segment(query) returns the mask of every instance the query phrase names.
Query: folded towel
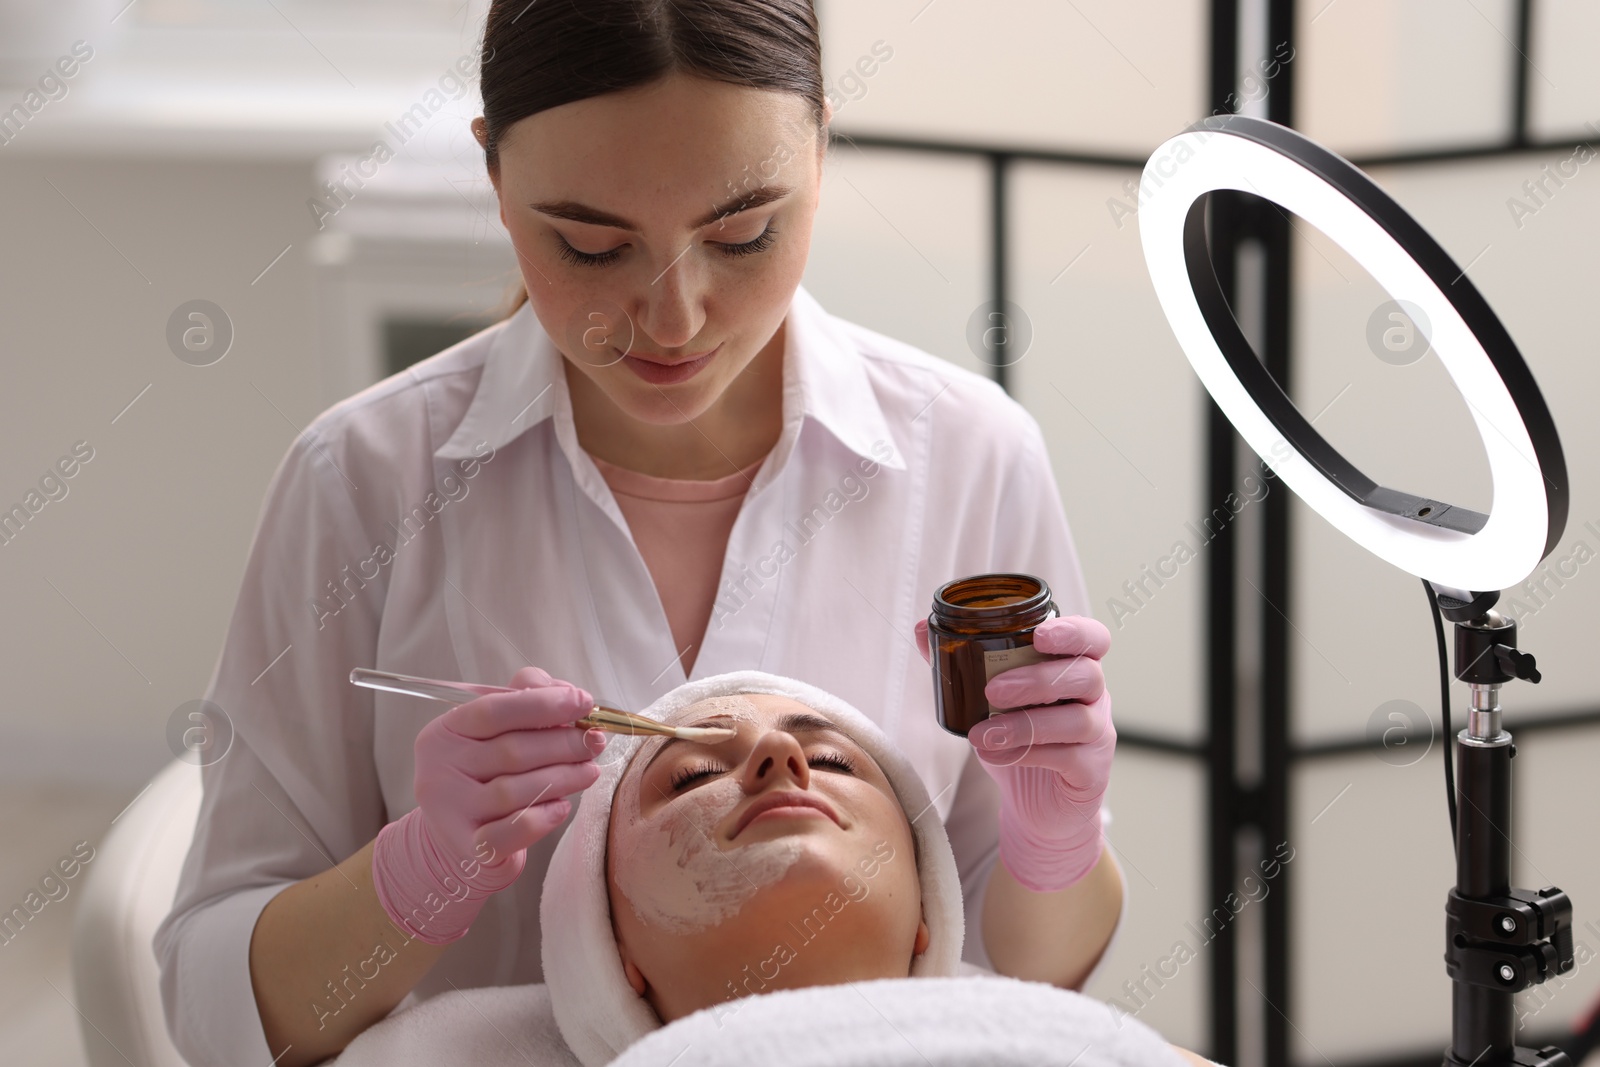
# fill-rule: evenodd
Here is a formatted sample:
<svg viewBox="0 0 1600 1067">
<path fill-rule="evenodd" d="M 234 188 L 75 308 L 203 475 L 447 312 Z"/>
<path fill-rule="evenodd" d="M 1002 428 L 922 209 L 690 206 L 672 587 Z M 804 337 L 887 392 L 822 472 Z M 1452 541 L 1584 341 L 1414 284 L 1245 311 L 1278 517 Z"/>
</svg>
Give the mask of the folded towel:
<svg viewBox="0 0 1600 1067">
<path fill-rule="evenodd" d="M 479 1067 L 583 1067 L 567 1047 L 550 1005 L 550 990 L 541 982 L 529 985 L 487 985 L 481 989 L 460 989 L 438 995 L 377 1022 L 356 1037 L 341 1055 L 327 1062 L 333 1067 L 453 1067 L 458 1063 Z M 764 993 L 758 997 L 742 1000 L 681 1018 L 661 1032 L 676 1035 L 698 1027 L 699 1016 L 722 1020 L 725 1036 L 734 1014 L 780 993 Z M 864 990 L 877 1002 L 880 982 L 856 982 L 854 988 Z M 916 980 L 917 990 L 926 987 L 932 1004 L 943 987 Z M 993 974 L 970 963 L 962 963 L 962 974 Z M 1098 1061 L 1086 1058 L 1078 1067 L 1133 1061 Z M 688 1055 L 676 1067 L 689 1067 L 699 1061 Z M 938 1014 L 949 1014 L 949 1007 L 938 1001 Z M 864 1004 L 856 993 L 850 993 L 851 1000 Z M 833 1015 L 843 1017 L 838 1008 L 828 1008 Z M 749 1021 L 761 1018 L 760 1014 L 750 1014 Z M 916 1058 L 911 1067 L 923 1067 Z M 647 1045 L 646 1054 L 657 1045 Z"/>
<path fill-rule="evenodd" d="M 982 1064 L 986 1067 L 1187 1067 L 1182 1057 L 1154 1030 L 1099 1000 L 1043 983 L 995 977 L 895 978 L 775 991 L 704 1009 L 648 1034 L 611 1063 L 613 1067 L 937 1067 Z"/>
</svg>

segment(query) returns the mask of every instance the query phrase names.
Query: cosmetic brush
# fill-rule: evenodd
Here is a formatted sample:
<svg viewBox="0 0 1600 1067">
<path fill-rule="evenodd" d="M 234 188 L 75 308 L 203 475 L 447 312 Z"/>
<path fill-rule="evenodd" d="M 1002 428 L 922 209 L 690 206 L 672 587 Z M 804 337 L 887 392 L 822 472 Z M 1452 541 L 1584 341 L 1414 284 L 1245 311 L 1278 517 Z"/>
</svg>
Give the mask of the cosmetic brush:
<svg viewBox="0 0 1600 1067">
<path fill-rule="evenodd" d="M 351 671 L 350 681 L 359 686 L 417 696 L 458 705 L 484 695 L 523 691 L 515 688 L 425 678 L 357 667 Z M 573 725 L 626 734 L 667 736 L 687 740 L 711 743 L 731 739 L 737 731 L 726 727 L 674 726 L 639 715 L 597 703 L 588 714 L 574 721 Z"/>
</svg>

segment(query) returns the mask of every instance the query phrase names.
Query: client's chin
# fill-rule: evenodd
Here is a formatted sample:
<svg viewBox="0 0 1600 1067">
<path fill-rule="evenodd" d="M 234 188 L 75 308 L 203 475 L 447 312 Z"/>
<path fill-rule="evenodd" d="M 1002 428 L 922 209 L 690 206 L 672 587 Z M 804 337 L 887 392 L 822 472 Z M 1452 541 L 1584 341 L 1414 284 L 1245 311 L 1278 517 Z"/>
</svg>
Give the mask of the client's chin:
<svg viewBox="0 0 1600 1067">
<path fill-rule="evenodd" d="M 665 1023 L 715 1004 L 783 989 L 907 976 L 915 956 L 926 949 L 930 933 L 922 919 L 915 861 L 908 842 L 892 843 L 884 837 L 865 845 L 823 818 L 814 828 L 799 826 L 810 818 L 770 816 L 748 824 L 721 855 L 737 867 L 743 845 L 781 841 L 799 850 L 780 878 L 757 888 L 734 913 L 705 929 L 675 933 L 634 921 L 632 904 L 612 882 L 613 921 L 625 950 L 625 970 L 635 991 L 646 999 Z M 652 971 L 664 980 L 651 981 Z"/>
</svg>

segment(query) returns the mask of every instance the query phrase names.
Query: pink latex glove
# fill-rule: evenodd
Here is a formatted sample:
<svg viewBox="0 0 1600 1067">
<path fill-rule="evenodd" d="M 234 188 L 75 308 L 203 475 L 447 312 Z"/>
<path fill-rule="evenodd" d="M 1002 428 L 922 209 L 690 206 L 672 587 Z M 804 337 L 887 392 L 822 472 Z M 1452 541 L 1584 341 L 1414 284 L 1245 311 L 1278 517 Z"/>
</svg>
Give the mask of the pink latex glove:
<svg viewBox="0 0 1600 1067">
<path fill-rule="evenodd" d="M 572 805 L 564 798 L 593 784 L 600 772 L 593 758 L 606 748 L 606 733 L 569 725 L 594 707 L 590 694 L 535 667 L 523 667 L 509 684 L 523 692 L 482 696 L 445 711 L 422 728 L 414 744 L 414 794 L 418 806 L 383 828 L 375 840 L 372 867 L 374 888 L 390 920 L 427 944 L 444 945 L 462 938 L 490 896 L 515 882 L 526 862 L 526 849 L 564 821 Z"/>
<path fill-rule="evenodd" d="M 1000 787 L 1000 859 L 1021 885 L 1038 892 L 1061 890 L 1081 880 L 1097 864 L 1104 844 L 1100 818 L 1101 801 L 1109 780 L 1117 733 L 1111 720 L 1111 701 L 1099 660 L 1110 648 L 1110 633 L 1103 624 L 1089 617 L 1069 616 L 1045 620 L 1034 629 L 1034 645 L 1039 651 L 1062 657 L 1004 670 L 988 681 L 984 695 L 996 707 L 1025 709 L 994 715 L 968 733 L 984 769 Z M 926 618 L 916 623 L 916 641 L 925 661 L 930 658 Z"/>
</svg>

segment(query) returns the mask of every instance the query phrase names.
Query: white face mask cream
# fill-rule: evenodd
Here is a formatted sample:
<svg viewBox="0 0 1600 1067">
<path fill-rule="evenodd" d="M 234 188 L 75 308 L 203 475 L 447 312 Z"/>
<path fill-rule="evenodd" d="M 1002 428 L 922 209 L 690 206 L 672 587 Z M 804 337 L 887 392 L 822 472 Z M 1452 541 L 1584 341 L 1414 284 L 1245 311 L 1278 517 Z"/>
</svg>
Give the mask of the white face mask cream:
<svg viewBox="0 0 1600 1067">
<path fill-rule="evenodd" d="M 717 827 L 746 797 L 738 781 L 730 776 L 707 781 L 664 803 L 647 824 L 639 821 L 639 774 L 630 769 L 619 786 L 611 814 L 618 821 L 615 845 L 629 860 L 618 868 L 618 885 L 641 922 L 674 934 L 691 934 L 719 924 L 732 916 L 759 890 L 780 880 L 805 850 L 805 839 L 799 835 L 756 841 L 723 850 L 716 841 Z M 691 722 L 713 714 L 754 722 L 758 709 L 742 696 L 710 698 L 685 709 L 684 719 Z"/>
</svg>

